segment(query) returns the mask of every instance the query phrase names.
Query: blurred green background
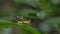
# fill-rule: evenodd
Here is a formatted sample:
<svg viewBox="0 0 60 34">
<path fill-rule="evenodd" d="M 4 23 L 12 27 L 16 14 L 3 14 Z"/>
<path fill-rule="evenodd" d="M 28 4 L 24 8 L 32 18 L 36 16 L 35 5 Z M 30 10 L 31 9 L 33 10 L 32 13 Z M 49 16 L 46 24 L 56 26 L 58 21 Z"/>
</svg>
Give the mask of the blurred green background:
<svg viewBox="0 0 60 34">
<path fill-rule="evenodd" d="M 60 0 L 0 0 L 0 34 L 60 34 Z M 26 19 L 31 19 L 31 23 L 29 24 L 24 25 L 22 26 L 14 23 L 13 21 L 14 17 L 13 19 L 14 16 L 22 16 Z M 17 26 L 17 27 L 16 28 L 16 26 Z M 19 27 L 20 27 L 20 28 L 19 29 Z"/>
</svg>

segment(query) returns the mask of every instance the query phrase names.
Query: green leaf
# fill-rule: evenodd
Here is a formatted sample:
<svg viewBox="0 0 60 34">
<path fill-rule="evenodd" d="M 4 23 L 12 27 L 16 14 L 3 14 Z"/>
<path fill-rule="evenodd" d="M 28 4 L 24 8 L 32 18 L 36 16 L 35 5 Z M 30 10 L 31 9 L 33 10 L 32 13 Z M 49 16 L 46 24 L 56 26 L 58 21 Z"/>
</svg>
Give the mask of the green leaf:
<svg viewBox="0 0 60 34">
<path fill-rule="evenodd" d="M 13 26 L 18 26 L 18 27 L 26 30 L 29 31 L 34 34 L 40 34 L 40 32 L 39 32 L 33 28 L 25 25 L 22 25 L 14 23 L 4 22 L 0 22 L 0 28 L 7 28 Z"/>
<path fill-rule="evenodd" d="M 43 19 L 47 16 L 45 15 L 47 15 L 49 14 L 45 11 L 40 11 L 42 12 L 38 12 L 37 15 L 38 18 Z"/>
<path fill-rule="evenodd" d="M 31 32 L 34 34 L 42 34 L 35 29 L 31 27 L 25 25 L 22 27 L 21 28 Z"/>
<path fill-rule="evenodd" d="M 0 22 L 0 28 L 7 28 L 13 26 L 17 25 L 16 24 L 10 23 Z"/>
</svg>

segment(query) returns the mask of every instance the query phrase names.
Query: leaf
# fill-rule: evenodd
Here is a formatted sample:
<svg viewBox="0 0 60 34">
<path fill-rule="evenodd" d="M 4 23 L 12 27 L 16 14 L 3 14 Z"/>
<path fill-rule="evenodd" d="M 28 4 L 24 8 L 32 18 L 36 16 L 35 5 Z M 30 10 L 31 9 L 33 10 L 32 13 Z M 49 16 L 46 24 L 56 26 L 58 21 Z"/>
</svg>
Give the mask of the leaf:
<svg viewBox="0 0 60 34">
<path fill-rule="evenodd" d="M 31 32 L 24 29 L 21 30 L 23 30 L 22 34 L 34 34 L 32 33 Z"/>
<path fill-rule="evenodd" d="M 18 27 L 26 30 L 29 31 L 34 34 L 40 34 L 40 32 L 39 32 L 33 28 L 25 25 L 22 25 L 14 23 L 4 22 L 0 22 L 0 28 L 7 28 L 13 26 L 17 26 Z"/>
<path fill-rule="evenodd" d="M 40 11 L 42 12 L 38 12 L 37 15 L 38 18 L 43 19 L 47 16 L 45 15 L 47 15 L 49 14 L 45 11 Z"/>
<path fill-rule="evenodd" d="M 42 34 L 35 29 L 31 27 L 25 25 L 22 27 L 21 28 L 31 32 L 34 34 Z"/>
<path fill-rule="evenodd" d="M 16 24 L 10 23 L 0 22 L 0 28 L 7 28 L 13 26 L 17 25 Z"/>
</svg>

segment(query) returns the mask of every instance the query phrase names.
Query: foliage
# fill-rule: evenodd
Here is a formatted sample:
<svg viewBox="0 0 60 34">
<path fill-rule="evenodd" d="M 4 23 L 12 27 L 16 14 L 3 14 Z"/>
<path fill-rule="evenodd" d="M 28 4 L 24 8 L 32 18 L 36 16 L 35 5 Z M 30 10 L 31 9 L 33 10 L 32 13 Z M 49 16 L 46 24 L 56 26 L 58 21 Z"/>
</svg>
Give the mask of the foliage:
<svg viewBox="0 0 60 34">
<path fill-rule="evenodd" d="M 29 31 L 34 34 L 40 34 L 38 31 L 33 28 L 22 24 L 23 25 L 15 23 L 11 22 L 12 23 L 6 22 L 0 22 L 0 28 L 6 28 L 10 27 L 15 26 L 21 29 L 25 29 L 25 30 Z"/>
<path fill-rule="evenodd" d="M 41 30 L 40 28 L 43 28 L 44 31 L 44 26 L 46 26 L 48 28 L 49 26 L 52 26 L 56 28 L 58 32 L 60 32 L 60 1 L 59 0 L 14 0 L 11 6 L 10 6 L 7 4 L 6 5 L 4 3 L 6 3 L 5 0 L 3 0 L 2 1 L 0 0 L 0 2 L 2 4 L 0 7 L 3 7 L 0 9 L 0 28 L 7 28 L 12 26 L 16 26 L 22 29 L 25 30 L 25 33 L 22 33 L 25 34 L 26 33 L 26 34 L 28 34 L 28 33 L 26 33 L 27 31 L 33 34 L 34 33 L 34 34 L 42 34 L 33 28 L 29 26 L 26 25 L 20 25 L 20 24 L 17 24 L 11 21 L 13 21 L 13 16 L 19 15 L 18 16 L 23 16 L 24 18 L 26 18 L 26 19 L 35 19 L 37 17 L 37 19 L 39 19 L 39 21 L 40 23 L 38 23 L 40 25 L 38 28 L 38 30 Z M 6 6 L 7 5 L 7 7 L 4 7 L 2 5 L 5 5 Z M 8 5 L 10 8 L 8 9 Z M 4 10 L 3 8 L 5 8 Z M 47 33 L 47 31 L 45 31 Z M 42 24 L 41 24 L 42 21 Z M 41 20 L 43 20 L 41 21 Z M 48 26 L 48 25 L 50 25 Z M 6 8 L 7 8 L 7 9 Z M 37 20 L 36 20 L 37 21 Z M 41 25 L 42 25 L 42 26 Z M 41 27 L 40 26 L 41 26 Z"/>
</svg>

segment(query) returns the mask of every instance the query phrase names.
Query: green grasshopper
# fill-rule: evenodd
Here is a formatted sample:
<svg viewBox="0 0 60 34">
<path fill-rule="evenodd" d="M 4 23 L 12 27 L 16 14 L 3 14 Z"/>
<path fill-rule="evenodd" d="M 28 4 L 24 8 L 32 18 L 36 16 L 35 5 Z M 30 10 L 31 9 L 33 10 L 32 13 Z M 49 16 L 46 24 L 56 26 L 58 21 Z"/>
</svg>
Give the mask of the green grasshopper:
<svg viewBox="0 0 60 34">
<path fill-rule="evenodd" d="M 32 20 L 27 20 L 25 19 L 21 16 L 14 16 L 15 22 L 19 24 L 30 24 L 30 21 Z"/>
</svg>

